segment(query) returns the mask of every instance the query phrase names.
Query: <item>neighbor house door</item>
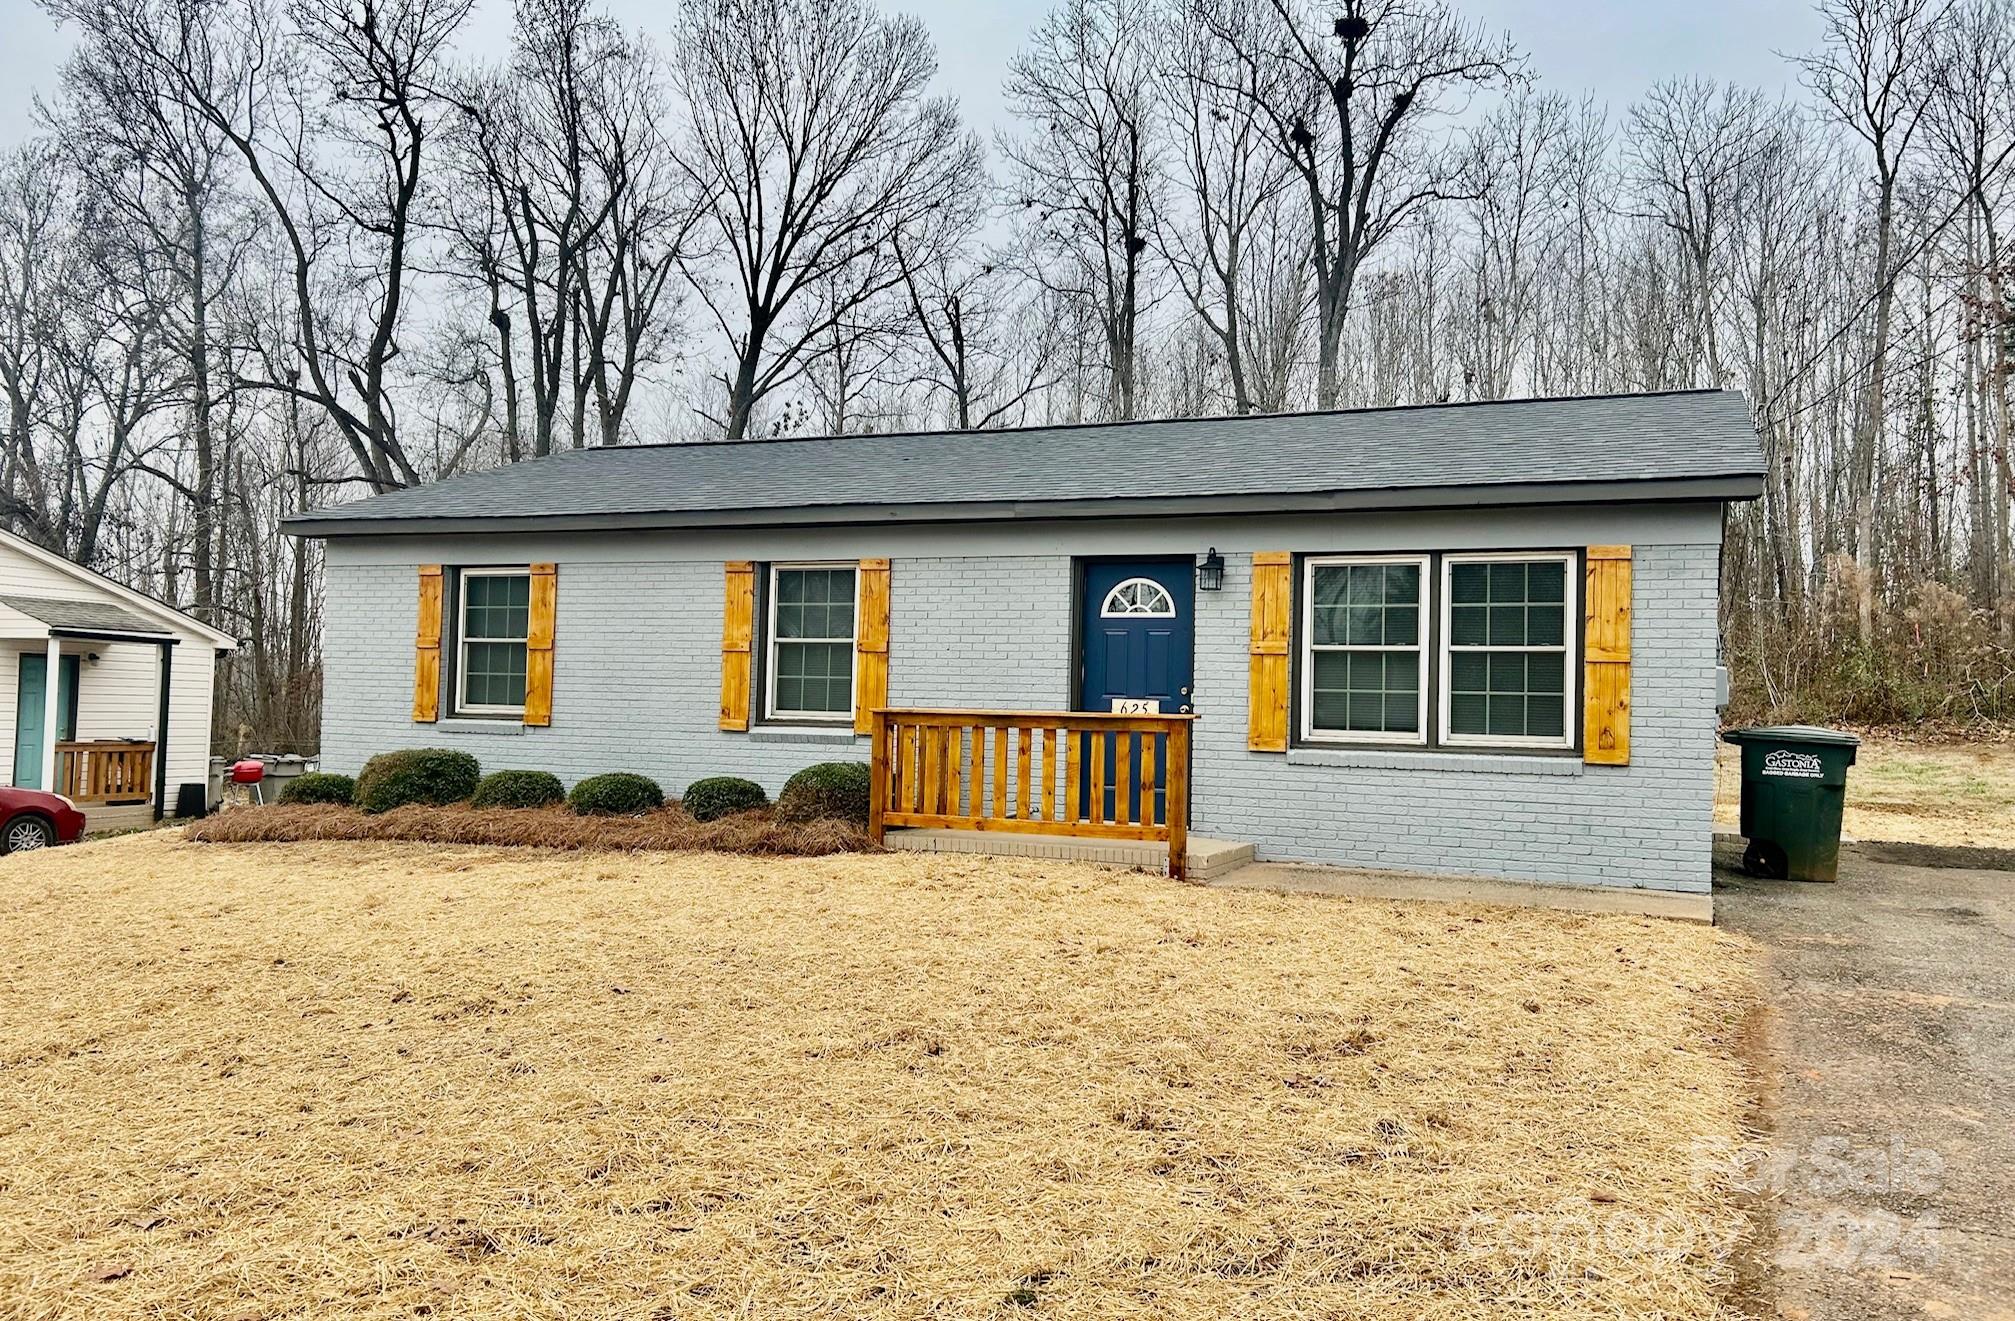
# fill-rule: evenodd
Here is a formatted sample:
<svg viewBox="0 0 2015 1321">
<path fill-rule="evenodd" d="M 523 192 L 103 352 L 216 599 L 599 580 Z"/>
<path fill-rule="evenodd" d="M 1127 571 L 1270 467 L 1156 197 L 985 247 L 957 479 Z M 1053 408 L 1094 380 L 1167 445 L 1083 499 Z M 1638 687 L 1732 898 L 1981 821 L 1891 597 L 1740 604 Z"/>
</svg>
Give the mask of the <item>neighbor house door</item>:
<svg viewBox="0 0 2015 1321">
<path fill-rule="evenodd" d="M 19 657 L 17 692 L 16 732 L 13 778 L 14 787 L 42 789 L 41 774 L 45 711 L 47 657 L 39 653 L 22 653 Z M 60 725 L 57 741 L 67 741 L 75 738 L 79 668 L 80 658 L 73 654 L 60 657 L 58 707 Z"/>
<path fill-rule="evenodd" d="M 1078 706 L 1083 711 L 1175 714 L 1192 712 L 1194 629 L 1194 568 L 1190 559 L 1089 560 L 1083 563 Z M 1109 817 L 1114 807 L 1114 749 L 1107 742 L 1104 808 Z M 1159 806 L 1167 776 L 1164 748 L 1156 755 L 1156 801 Z M 1129 804 L 1129 819 L 1141 819 L 1137 795 Z"/>
</svg>

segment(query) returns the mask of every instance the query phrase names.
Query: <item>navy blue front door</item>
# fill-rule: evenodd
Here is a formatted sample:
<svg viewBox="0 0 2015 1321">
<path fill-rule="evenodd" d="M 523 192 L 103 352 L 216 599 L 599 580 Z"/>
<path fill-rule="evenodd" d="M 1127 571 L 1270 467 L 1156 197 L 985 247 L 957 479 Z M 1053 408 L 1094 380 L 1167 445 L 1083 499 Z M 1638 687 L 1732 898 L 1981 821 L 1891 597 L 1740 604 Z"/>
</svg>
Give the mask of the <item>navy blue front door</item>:
<svg viewBox="0 0 2015 1321">
<path fill-rule="evenodd" d="M 1083 711 L 1178 714 L 1192 712 L 1194 621 L 1194 568 L 1185 556 L 1177 559 L 1095 560 L 1084 562 L 1078 704 Z M 1109 741 L 1105 756 L 1105 809 L 1109 820 L 1113 813 L 1114 751 Z M 1156 805 L 1167 779 L 1164 747 L 1157 747 L 1155 757 Z M 1141 820 L 1138 794 L 1129 803 L 1129 820 Z"/>
</svg>

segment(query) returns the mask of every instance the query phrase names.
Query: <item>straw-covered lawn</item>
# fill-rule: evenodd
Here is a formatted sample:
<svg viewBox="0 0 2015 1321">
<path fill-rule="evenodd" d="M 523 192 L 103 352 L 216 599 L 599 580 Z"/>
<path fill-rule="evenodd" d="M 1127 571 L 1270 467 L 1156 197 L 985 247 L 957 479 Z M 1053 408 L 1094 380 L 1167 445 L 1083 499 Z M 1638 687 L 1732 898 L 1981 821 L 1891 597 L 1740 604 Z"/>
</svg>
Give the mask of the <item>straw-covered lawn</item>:
<svg viewBox="0 0 2015 1321">
<path fill-rule="evenodd" d="M 1091 866 L 918 855 L 802 859 L 561 853 L 398 844 L 194 845 L 159 833 L 0 861 L 0 1314 L 27 1317 L 1176 1317 L 1720 1316 L 1720 1245 L 1742 1222 L 1697 1145 L 1732 1139 L 1746 1100 L 1732 1042 L 1749 992 L 1749 950 L 1716 931 L 1640 919 L 1290 897 L 1201 889 Z"/>
</svg>

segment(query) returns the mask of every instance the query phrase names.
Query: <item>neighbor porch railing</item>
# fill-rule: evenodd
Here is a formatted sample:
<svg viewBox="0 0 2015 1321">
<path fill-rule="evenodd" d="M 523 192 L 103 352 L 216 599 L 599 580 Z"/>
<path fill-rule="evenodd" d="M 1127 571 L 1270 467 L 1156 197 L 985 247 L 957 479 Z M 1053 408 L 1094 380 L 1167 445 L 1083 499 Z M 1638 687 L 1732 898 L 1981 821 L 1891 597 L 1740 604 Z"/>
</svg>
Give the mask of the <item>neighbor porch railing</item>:
<svg viewBox="0 0 2015 1321">
<path fill-rule="evenodd" d="M 151 802 L 156 745 L 152 742 L 118 741 L 68 741 L 55 744 L 55 791 L 80 803 L 125 804 Z"/>
<path fill-rule="evenodd" d="M 879 845 L 887 828 L 928 827 L 1167 842 L 1169 875 L 1183 879 L 1188 830 L 1190 715 L 1116 715 L 1099 713 L 887 708 L 873 711 L 870 832 Z"/>
</svg>

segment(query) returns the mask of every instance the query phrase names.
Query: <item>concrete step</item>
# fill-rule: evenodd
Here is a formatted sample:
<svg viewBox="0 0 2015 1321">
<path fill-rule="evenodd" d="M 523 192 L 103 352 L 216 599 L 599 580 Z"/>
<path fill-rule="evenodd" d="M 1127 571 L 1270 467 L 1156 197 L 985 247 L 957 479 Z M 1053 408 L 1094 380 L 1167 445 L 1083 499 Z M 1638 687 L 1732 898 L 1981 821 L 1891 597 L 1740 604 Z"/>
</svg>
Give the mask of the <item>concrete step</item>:
<svg viewBox="0 0 2015 1321">
<path fill-rule="evenodd" d="M 1026 834 L 939 828 L 889 829 L 884 843 L 891 850 L 970 853 L 997 856 L 1050 858 L 1060 860 L 1083 861 L 1161 871 L 1166 867 L 1167 847 L 1156 842 L 1084 838 L 1062 835 Z M 1255 859 L 1254 844 L 1190 835 L 1185 855 L 1189 881 L 1202 882 L 1218 879 Z"/>
</svg>

